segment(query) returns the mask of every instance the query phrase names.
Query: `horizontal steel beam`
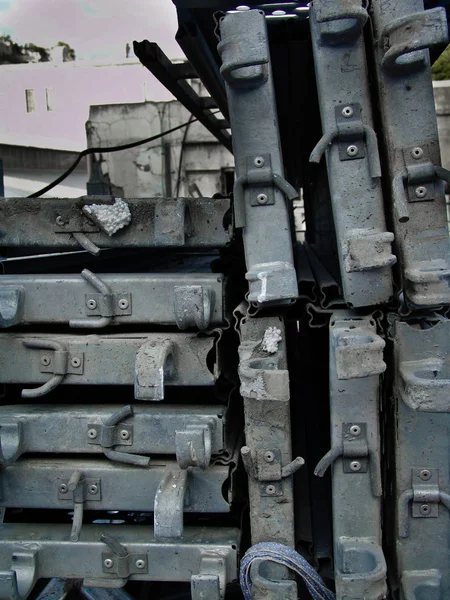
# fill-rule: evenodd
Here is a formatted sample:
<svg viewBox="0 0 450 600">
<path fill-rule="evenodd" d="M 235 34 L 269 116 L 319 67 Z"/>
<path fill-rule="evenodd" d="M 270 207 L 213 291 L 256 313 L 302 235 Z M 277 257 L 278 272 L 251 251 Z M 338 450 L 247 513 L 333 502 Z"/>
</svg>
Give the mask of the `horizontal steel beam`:
<svg viewBox="0 0 450 600">
<path fill-rule="evenodd" d="M 111 325 L 145 324 L 177 325 L 184 330 L 188 326 L 207 327 L 211 324 L 223 323 L 223 276 L 214 274 L 186 274 L 176 275 L 154 274 L 98 274 L 94 275 L 110 290 L 111 307 L 105 305 L 108 299 L 82 275 L 2 275 L 0 282 L 0 329 L 14 325 L 40 323 L 69 323 L 74 327 L 82 320 L 81 325 L 94 327 L 100 317 L 109 316 Z"/>
<path fill-rule="evenodd" d="M 16 460 L 22 455 L 33 453 L 101 454 L 105 449 L 114 448 L 112 452 L 129 453 L 141 455 L 169 455 L 180 454 L 184 451 L 180 446 L 190 431 L 193 438 L 197 430 L 204 428 L 209 436 L 209 456 L 220 453 L 225 449 L 224 430 L 226 419 L 226 408 L 222 406 L 137 405 L 113 426 L 111 424 L 118 411 L 117 405 L 49 405 L 12 405 L 0 407 L 0 435 L 1 463 L 7 464 Z M 185 442 L 194 444 L 192 439 Z"/>
<path fill-rule="evenodd" d="M 185 198 L 181 199 L 157 198 L 141 198 L 125 199 L 131 215 L 131 221 L 116 233 L 110 236 L 102 230 L 99 225 L 86 215 L 85 208 L 94 205 L 114 205 L 112 198 L 103 197 L 97 198 L 87 197 L 83 198 L 0 198 L 0 246 L 11 246 L 15 247 L 87 249 L 90 242 L 94 247 L 90 251 L 101 248 L 180 247 L 222 247 L 230 241 L 230 232 L 224 228 L 223 222 L 225 214 L 230 207 L 230 201 L 226 199 Z"/>
<path fill-rule="evenodd" d="M 22 459 L 3 470 L 0 485 L 1 495 L 0 506 L 14 508 L 57 509 L 71 510 L 74 505 L 74 494 L 70 491 L 69 480 L 74 472 L 80 472 L 82 480 L 87 483 L 83 502 L 85 510 L 124 510 L 153 512 L 155 496 L 166 471 L 178 473 L 180 469 L 175 461 L 153 462 L 145 469 L 96 459 L 80 460 L 65 459 Z M 222 487 L 229 475 L 229 466 L 216 465 L 204 471 L 196 468 L 187 472 L 184 512 L 197 513 L 222 513 L 229 512 L 229 505 L 222 495 Z M 95 491 L 91 492 L 91 485 L 95 485 Z"/>
</svg>

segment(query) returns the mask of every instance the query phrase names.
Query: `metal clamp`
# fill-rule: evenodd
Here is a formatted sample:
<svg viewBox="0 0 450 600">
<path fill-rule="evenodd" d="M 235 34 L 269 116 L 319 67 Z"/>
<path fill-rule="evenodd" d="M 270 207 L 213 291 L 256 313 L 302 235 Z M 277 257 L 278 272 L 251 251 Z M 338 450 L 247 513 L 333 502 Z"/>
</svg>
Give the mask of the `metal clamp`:
<svg viewBox="0 0 450 600">
<path fill-rule="evenodd" d="M 159 485 L 154 498 L 154 535 L 155 539 L 172 539 L 182 537 L 183 531 L 183 517 L 184 507 L 187 500 L 187 481 L 188 471 L 180 469 L 178 470 L 167 468 Z"/>
<path fill-rule="evenodd" d="M 247 174 L 242 175 L 235 180 L 233 192 L 234 194 L 234 204 L 235 226 L 237 228 L 245 227 L 246 223 L 244 191 L 245 193 L 245 187 L 251 187 L 252 195 L 250 202 L 250 206 L 262 206 L 273 205 L 275 202 L 273 190 L 273 186 L 277 187 L 290 201 L 299 198 L 299 194 L 296 189 L 280 175 L 272 171 L 270 154 L 262 154 L 255 156 L 247 157 Z"/>
<path fill-rule="evenodd" d="M 415 56 L 410 54 L 415 52 L 448 42 L 448 32 L 446 10 L 442 7 L 410 14 L 396 19 L 383 29 L 381 36 L 382 47 L 387 49 L 381 60 L 381 68 L 396 76 L 417 71 L 426 66 L 427 58 L 424 53 Z"/>
<path fill-rule="evenodd" d="M 342 443 L 331 448 L 328 452 L 319 462 L 315 468 L 314 474 L 319 477 L 323 477 L 327 469 L 339 458 L 343 457 L 343 469 L 344 473 L 364 473 L 368 472 L 370 463 L 370 473 L 372 492 L 374 496 L 378 497 L 382 495 L 381 472 L 380 465 L 377 459 L 377 454 L 368 446 L 367 429 L 367 423 L 342 423 Z"/>
<path fill-rule="evenodd" d="M 411 489 L 403 491 L 398 500 L 398 531 L 399 537 L 404 538 L 408 537 L 409 533 L 409 504 L 412 503 L 412 509 L 411 514 L 412 518 L 437 518 L 439 514 L 439 503 L 443 504 L 450 512 L 450 495 L 440 490 L 439 485 L 439 470 L 426 468 L 420 469 L 415 468 L 411 470 Z"/>
<path fill-rule="evenodd" d="M 227 566 L 225 557 L 219 555 L 209 554 L 204 554 L 201 560 L 200 573 L 191 575 L 191 596 L 192 600 L 223 600 L 225 597 L 226 581 L 226 570 Z"/>
<path fill-rule="evenodd" d="M 21 323 L 23 316 L 23 309 L 25 297 L 25 290 L 19 286 L 3 286 L 0 290 L 0 328 L 6 328 Z"/>
<path fill-rule="evenodd" d="M 199 285 L 186 285 L 184 286 L 174 286 L 174 312 L 176 323 L 180 330 L 184 330 L 191 326 L 195 326 L 201 330 L 205 330 L 209 325 L 211 320 L 213 295 L 211 287 Z"/>
<path fill-rule="evenodd" d="M 212 435 L 215 425 L 215 421 L 211 420 L 207 422 L 194 423 L 187 425 L 185 430 L 175 432 L 175 448 L 178 465 L 182 469 L 186 469 L 189 467 L 198 467 L 202 469 L 206 469 L 210 463 L 212 450 Z"/>
<path fill-rule="evenodd" d="M 361 107 L 359 103 L 353 103 L 348 105 L 349 114 L 344 116 L 341 105 L 335 107 L 336 127 L 325 132 L 314 148 L 309 158 L 309 162 L 318 164 L 329 145 L 338 139 L 339 143 L 339 155 L 341 161 L 355 160 L 365 158 L 366 154 L 362 140 L 364 140 L 367 147 L 367 155 L 369 166 L 369 171 L 372 178 L 377 178 L 381 177 L 381 169 L 379 155 L 377 138 L 373 128 L 365 124 L 361 120 Z"/>
<path fill-rule="evenodd" d="M 67 482 L 60 483 L 58 489 L 58 498 L 61 500 L 69 500 L 73 501 L 74 507 L 72 528 L 70 538 L 71 542 L 78 542 L 83 521 L 84 503 L 86 500 L 93 501 L 101 501 L 101 481 L 98 479 L 85 479 L 81 471 L 78 470 L 73 472 L 70 478 Z"/>
<path fill-rule="evenodd" d="M 23 440 L 23 424 L 19 421 L 13 421 L 9 422 L 6 420 L 2 420 L 0 427 L 0 466 L 5 467 L 15 462 L 22 452 Z"/>
<path fill-rule="evenodd" d="M 109 573 L 117 575 L 120 578 L 126 580 L 131 574 L 143 574 L 148 573 L 148 559 L 147 554 L 129 554 L 127 548 L 121 544 L 114 538 L 110 535 L 106 533 L 102 533 L 99 540 L 103 542 L 110 548 L 111 553 L 102 553 L 102 567 L 103 573 Z"/>
<path fill-rule="evenodd" d="M 281 463 L 281 453 L 279 449 L 260 449 L 253 451 L 247 446 L 241 447 L 241 454 L 244 466 L 248 475 L 254 479 L 260 482 L 260 491 L 262 496 L 283 496 L 283 491 L 281 483 L 283 479 L 291 476 L 305 464 L 303 457 L 297 457 L 282 468 Z"/>
<path fill-rule="evenodd" d="M 330 29 L 326 28 L 322 28 L 321 35 L 322 42 L 333 44 L 344 42 L 356 37 L 360 34 L 368 18 L 367 10 L 361 6 L 360 0 L 352 0 L 344 2 L 336 2 L 336 0 L 315 0 L 313 5 L 315 10 L 316 21 L 321 24 L 330 23 L 336 21 L 348 21 L 348 25 L 343 29 L 342 27 Z"/>
<path fill-rule="evenodd" d="M 164 394 L 165 378 L 174 378 L 175 372 L 174 359 L 173 357 L 175 346 L 169 339 L 166 343 L 156 343 L 151 341 L 142 345 L 139 349 L 136 356 L 134 394 L 136 399 L 143 400 L 159 401 L 164 399 Z"/>
<path fill-rule="evenodd" d="M 50 356 L 46 353 L 41 353 L 40 358 L 40 371 L 46 373 L 53 373 L 54 375 L 49 381 L 37 388 L 29 389 L 23 389 L 21 395 L 24 398 L 36 398 L 47 394 L 61 384 L 67 373 L 83 375 L 84 357 L 83 353 L 79 353 L 73 357 L 68 351 L 66 345 L 55 340 L 49 340 L 37 338 L 26 339 L 22 342 L 25 347 L 42 350 L 52 350 L 54 355 Z"/>
<path fill-rule="evenodd" d="M 133 430 L 132 425 L 122 423 L 123 420 L 133 415 L 133 410 L 131 406 L 127 405 L 113 414 L 102 424 L 89 424 L 87 434 L 89 444 L 100 444 L 106 457 L 113 461 L 145 467 L 149 465 L 151 458 L 143 456 L 110 449 L 116 445 L 131 445 L 133 440 Z"/>
<path fill-rule="evenodd" d="M 10 572 L 0 572 L 0 598 L 12 600 L 25 600 L 31 592 L 36 580 L 36 552 L 21 551 L 12 553 L 12 563 Z"/>
<path fill-rule="evenodd" d="M 74 319 L 69 321 L 70 327 L 77 328 L 102 328 L 108 326 L 111 322 L 114 316 L 131 315 L 131 294 L 127 293 L 116 294 L 111 291 L 110 287 L 106 284 L 97 276 L 88 269 L 83 269 L 81 276 L 97 290 L 100 294 L 86 294 L 86 308 L 87 314 L 94 316 L 100 315 L 100 318 Z"/>
</svg>

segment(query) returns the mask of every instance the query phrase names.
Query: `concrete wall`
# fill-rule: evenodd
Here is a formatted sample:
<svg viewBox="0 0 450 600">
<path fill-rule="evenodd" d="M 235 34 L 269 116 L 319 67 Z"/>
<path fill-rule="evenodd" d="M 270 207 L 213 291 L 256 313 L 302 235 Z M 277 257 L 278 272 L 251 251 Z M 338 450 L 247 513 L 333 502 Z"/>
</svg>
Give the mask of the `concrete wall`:
<svg viewBox="0 0 450 600">
<path fill-rule="evenodd" d="M 214 137 L 199 123 L 195 122 L 189 126 L 153 142 L 125 151 L 114 153 L 104 153 L 98 158 L 103 176 L 111 185 L 116 194 L 131 197 L 176 196 L 179 187 L 178 196 L 193 196 L 198 195 L 209 197 L 215 193 L 224 191 L 223 181 L 226 170 L 234 168 L 233 156 L 216 141 Z M 169 102 L 148 102 L 139 104 L 98 106 L 91 107 L 90 116 L 87 126 L 88 147 L 112 146 L 135 141 L 149 137 L 188 121 L 191 115 L 177 100 Z M 183 140 L 184 146 L 181 175 L 178 179 L 180 155 Z"/>
<path fill-rule="evenodd" d="M 437 81 L 433 82 L 434 94 L 437 118 L 440 145 L 441 149 L 441 156 L 442 164 L 445 168 L 450 169 L 450 80 L 446 80 L 442 81 Z"/>
</svg>

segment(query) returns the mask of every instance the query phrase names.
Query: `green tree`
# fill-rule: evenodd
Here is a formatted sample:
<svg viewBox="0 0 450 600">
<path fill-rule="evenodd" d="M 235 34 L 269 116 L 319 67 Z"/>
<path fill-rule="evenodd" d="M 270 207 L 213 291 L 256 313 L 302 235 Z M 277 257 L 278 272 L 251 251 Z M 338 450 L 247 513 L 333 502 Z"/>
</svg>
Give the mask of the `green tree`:
<svg viewBox="0 0 450 600">
<path fill-rule="evenodd" d="M 432 66 L 432 76 L 433 80 L 445 80 L 450 79 L 450 46 L 449 44 Z"/>
</svg>

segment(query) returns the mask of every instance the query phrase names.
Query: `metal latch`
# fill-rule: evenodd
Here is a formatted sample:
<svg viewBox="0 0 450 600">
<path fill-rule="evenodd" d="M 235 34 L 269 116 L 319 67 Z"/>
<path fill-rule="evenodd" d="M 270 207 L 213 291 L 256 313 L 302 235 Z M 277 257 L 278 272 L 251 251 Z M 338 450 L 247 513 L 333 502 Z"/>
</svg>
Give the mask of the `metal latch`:
<svg viewBox="0 0 450 600">
<path fill-rule="evenodd" d="M 450 495 L 439 488 L 439 470 L 428 468 L 413 468 L 411 471 L 411 489 L 404 491 L 400 496 L 398 502 L 398 519 L 399 537 L 406 538 L 409 534 L 409 504 L 412 503 L 411 518 L 437 518 L 439 515 L 439 503 L 443 504 L 450 512 Z"/>
<path fill-rule="evenodd" d="M 147 554 L 129 554 L 127 548 L 121 544 L 113 537 L 106 533 L 102 533 L 100 539 L 103 542 L 110 548 L 111 553 L 102 553 L 102 569 L 104 573 L 116 574 L 119 578 L 126 579 L 133 574 L 143 574 L 148 573 L 148 559 Z"/>
<path fill-rule="evenodd" d="M 175 432 L 175 448 L 177 461 L 180 468 L 185 470 L 189 467 L 198 467 L 202 469 L 206 469 L 210 463 L 212 450 L 212 434 L 216 423 L 213 419 L 208 421 L 188 424 L 184 430 Z"/>
<path fill-rule="evenodd" d="M 368 18 L 367 10 L 361 6 L 361 0 L 346 0 L 346 2 L 336 2 L 336 0 L 315 0 L 313 5 L 315 12 L 316 21 L 322 25 L 320 33 L 322 42 L 334 45 L 340 43 L 346 42 L 359 36 Z M 326 26 L 336 21 L 344 21 L 346 26 L 345 29 L 340 25 L 339 28 Z"/>
<path fill-rule="evenodd" d="M 84 353 L 73 354 L 68 351 L 66 345 L 60 341 L 35 338 L 27 339 L 22 342 L 25 347 L 40 350 L 40 372 L 45 373 L 53 373 L 54 375 L 49 381 L 37 388 L 27 389 L 23 389 L 21 394 L 23 398 L 35 398 L 40 397 L 50 392 L 62 383 L 66 374 L 82 375 L 84 366 Z M 48 353 L 52 350 L 53 354 Z"/>
<path fill-rule="evenodd" d="M 377 458 L 377 454 L 369 447 L 367 435 L 367 423 L 342 423 L 342 440 L 341 444 L 333 446 L 329 451 L 319 462 L 314 470 L 314 474 L 319 477 L 323 477 L 327 469 L 333 464 L 336 459 L 342 457 L 343 461 L 343 469 L 344 473 L 364 473 L 368 472 L 370 466 L 370 477 L 373 496 L 379 497 L 382 493 L 381 474 L 379 462 Z"/>
<path fill-rule="evenodd" d="M 281 467 L 281 451 L 278 449 L 258 449 L 254 452 L 247 446 L 241 447 L 241 454 L 247 474 L 254 479 L 260 482 L 260 492 L 261 496 L 283 496 L 282 480 L 292 475 L 306 463 L 302 457 L 297 457 L 287 465 Z"/>
<path fill-rule="evenodd" d="M 309 158 L 309 162 L 318 164 L 329 145 L 337 139 L 339 143 L 339 156 L 341 161 L 345 161 L 361 159 L 366 157 L 365 144 L 367 147 L 367 155 L 370 174 L 372 178 L 377 178 L 381 177 L 381 169 L 379 155 L 377 138 L 373 128 L 365 124 L 361 120 L 361 107 L 359 103 L 353 103 L 343 106 L 341 105 L 335 106 L 336 127 L 326 131 L 314 148 Z"/>
<path fill-rule="evenodd" d="M 184 330 L 195 325 L 198 329 L 203 330 L 209 326 L 211 320 L 213 295 L 211 288 L 207 286 L 195 285 L 190 285 L 186 286 L 174 286 L 174 313 L 176 322 L 179 329 Z"/>
<path fill-rule="evenodd" d="M 127 446 L 133 444 L 133 428 L 132 424 L 126 423 L 122 423 L 123 420 L 133 415 L 133 409 L 129 404 L 113 414 L 102 424 L 89 424 L 87 433 L 88 443 L 93 444 L 101 445 L 104 453 L 106 457 L 113 461 L 145 467 L 149 465 L 151 459 L 148 457 L 113 450 L 112 447 L 116 445 Z"/>
<path fill-rule="evenodd" d="M 101 501 L 101 483 L 100 479 L 88 478 L 85 480 L 81 471 L 74 471 L 68 481 L 60 483 L 58 489 L 58 499 L 63 500 L 73 501 L 74 508 L 73 521 L 70 539 L 73 542 L 78 542 L 83 521 L 84 501 Z"/>
</svg>

